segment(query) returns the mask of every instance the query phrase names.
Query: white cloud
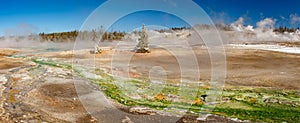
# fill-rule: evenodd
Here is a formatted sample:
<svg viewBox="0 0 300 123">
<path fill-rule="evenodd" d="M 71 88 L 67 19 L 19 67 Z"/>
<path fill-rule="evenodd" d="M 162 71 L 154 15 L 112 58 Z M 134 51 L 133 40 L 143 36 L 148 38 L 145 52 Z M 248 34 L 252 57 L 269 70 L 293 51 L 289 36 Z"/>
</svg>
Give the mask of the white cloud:
<svg viewBox="0 0 300 123">
<path fill-rule="evenodd" d="M 31 24 L 24 23 L 20 23 L 15 27 L 8 28 L 4 30 L 4 35 L 7 36 L 20 36 L 24 35 L 37 34 L 40 30 L 39 28 Z"/>
<path fill-rule="evenodd" d="M 230 26 L 233 30 L 238 31 L 240 32 L 244 30 L 244 18 L 243 17 L 239 17 L 237 21 L 233 22 Z"/>
<path fill-rule="evenodd" d="M 177 3 L 172 0 L 162 0 L 165 2 L 170 4 L 174 7 L 177 7 Z"/>
<path fill-rule="evenodd" d="M 287 20 L 287 18 L 283 16 L 281 16 L 279 17 L 283 20 Z"/>
<path fill-rule="evenodd" d="M 275 19 L 268 18 L 264 18 L 266 19 L 260 21 L 256 23 L 257 27 L 261 29 L 273 29 L 276 21 Z"/>
<path fill-rule="evenodd" d="M 224 24 L 230 20 L 228 19 L 230 19 L 228 14 L 224 12 L 216 12 L 212 10 L 210 10 L 209 14 L 211 18 L 214 22 L 215 23 L 220 24 Z"/>
<path fill-rule="evenodd" d="M 234 25 L 244 25 L 244 18 L 243 17 L 239 17 L 239 19 L 232 24 Z"/>
<path fill-rule="evenodd" d="M 292 24 L 296 24 L 300 23 L 300 17 L 296 14 L 291 14 L 290 17 L 290 23 Z"/>
<path fill-rule="evenodd" d="M 241 32 L 244 31 L 254 31 L 253 28 L 253 26 L 249 25 L 245 27 L 244 24 L 245 19 L 243 17 L 239 17 L 239 19 L 231 24 L 230 26 L 233 30 Z"/>
</svg>

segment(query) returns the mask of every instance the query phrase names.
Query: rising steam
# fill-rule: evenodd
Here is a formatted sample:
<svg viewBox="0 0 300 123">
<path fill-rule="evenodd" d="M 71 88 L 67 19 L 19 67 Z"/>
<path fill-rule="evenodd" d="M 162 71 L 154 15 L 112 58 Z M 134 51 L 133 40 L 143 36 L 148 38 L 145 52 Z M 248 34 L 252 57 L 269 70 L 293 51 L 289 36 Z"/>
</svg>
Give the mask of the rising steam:
<svg viewBox="0 0 300 123">
<path fill-rule="evenodd" d="M 255 26 L 249 25 L 245 26 L 244 23 L 244 19 L 245 18 L 241 17 L 239 19 L 231 24 L 230 27 L 233 30 L 231 31 L 221 31 L 226 34 L 226 39 L 230 42 L 261 42 L 268 41 L 287 42 L 285 41 L 292 42 L 296 42 L 300 41 L 300 31 L 298 30 L 297 30 L 294 32 L 286 32 L 282 33 L 274 32 L 275 24 L 276 24 L 276 20 L 271 18 L 266 18 L 256 23 L 256 28 L 253 27 Z M 296 21 L 296 19 L 293 20 Z"/>
<path fill-rule="evenodd" d="M 228 25 L 223 24 L 222 27 L 227 27 L 230 29 L 220 29 L 221 36 L 224 42 L 229 43 L 258 42 L 267 42 L 271 41 L 280 42 L 300 42 L 300 31 L 299 29 L 293 32 L 284 32 L 282 33 L 274 31 L 276 22 L 276 19 L 266 18 L 256 23 L 256 26 L 249 25 L 245 26 L 245 19 L 241 16 L 238 20 L 227 26 Z M 24 24 L 20 24 L 15 28 L 7 29 L 4 36 L 0 37 L 0 48 L 42 48 L 40 49 L 52 48 L 70 50 L 73 48 L 74 42 L 70 42 L 66 41 L 60 42 L 42 41 L 38 33 L 39 29 L 32 25 L 22 23 Z M 197 39 L 201 39 L 193 29 L 197 29 L 204 33 L 203 35 L 207 35 L 211 34 L 209 26 L 205 25 L 197 25 L 192 28 L 188 29 L 173 31 L 172 30 L 166 31 L 148 30 L 149 39 L 156 43 L 156 40 L 161 43 L 169 43 L 160 41 L 164 39 L 167 39 L 175 41 L 180 40 L 186 40 L 193 45 L 201 44 L 204 43 L 194 43 L 200 41 Z M 290 23 L 295 24 L 300 23 L 300 17 L 295 14 L 290 14 Z M 136 36 L 133 35 L 133 33 L 127 33 L 124 40 L 125 41 L 130 38 L 131 39 L 135 39 Z M 87 48 L 95 44 L 93 42 L 87 43 L 85 40 L 82 45 L 89 45 L 85 47 Z"/>
</svg>

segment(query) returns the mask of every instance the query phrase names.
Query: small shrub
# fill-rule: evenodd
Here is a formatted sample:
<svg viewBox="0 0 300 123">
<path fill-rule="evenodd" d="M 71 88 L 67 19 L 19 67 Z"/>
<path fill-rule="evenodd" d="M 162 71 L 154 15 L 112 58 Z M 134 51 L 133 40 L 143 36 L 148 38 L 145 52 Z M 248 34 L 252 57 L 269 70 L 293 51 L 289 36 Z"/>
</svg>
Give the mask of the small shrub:
<svg viewBox="0 0 300 123">
<path fill-rule="evenodd" d="M 192 103 L 195 105 L 203 105 L 205 102 L 201 99 L 200 98 L 196 98 L 196 100 Z"/>
<path fill-rule="evenodd" d="M 248 102 L 252 103 L 256 103 L 257 101 L 257 99 L 253 97 L 252 97 L 248 99 Z"/>
<path fill-rule="evenodd" d="M 166 97 L 162 94 L 161 93 L 157 95 L 153 98 L 157 101 L 164 102 L 166 101 Z"/>
</svg>

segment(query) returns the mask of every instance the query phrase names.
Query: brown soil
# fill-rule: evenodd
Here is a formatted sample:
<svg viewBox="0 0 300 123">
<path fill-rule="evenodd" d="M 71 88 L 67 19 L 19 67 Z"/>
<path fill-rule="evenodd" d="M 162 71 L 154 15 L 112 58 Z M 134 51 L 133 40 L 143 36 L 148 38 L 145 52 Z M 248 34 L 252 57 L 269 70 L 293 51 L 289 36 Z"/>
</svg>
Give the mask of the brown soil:
<svg viewBox="0 0 300 123">
<path fill-rule="evenodd" d="M 25 60 L 14 58 L 15 59 L 9 58 L 0 57 L 0 64 L 1 62 L 0 66 L 0 70 L 5 69 L 9 69 L 18 67 L 23 66 L 29 65 L 24 61 Z"/>
<path fill-rule="evenodd" d="M 12 49 L 1 49 L 0 52 L 0 57 L 10 55 L 17 54 L 19 51 Z"/>
<path fill-rule="evenodd" d="M 17 54 L 20 51 L 9 49 L 0 49 L 0 70 L 7 69 L 15 68 L 18 67 L 28 65 L 23 61 L 25 60 L 14 58 L 15 59 L 11 58 L 8 58 L 5 56 Z"/>
<path fill-rule="evenodd" d="M 39 90 L 43 95 L 51 97 L 56 97 L 69 98 L 73 98 L 77 96 L 76 89 L 75 91 L 75 87 L 72 83 L 68 83 L 66 84 L 48 84 L 42 85 L 39 89 Z"/>
<path fill-rule="evenodd" d="M 292 89 L 300 89 L 300 83 L 299 85 L 300 77 L 299 79 L 300 73 L 300 65 L 299 58 L 300 60 L 300 55 L 268 51 L 256 50 L 247 50 L 231 49 L 227 49 L 227 76 L 226 83 L 230 85 L 251 86 L 273 87 L 277 88 Z"/>
<path fill-rule="evenodd" d="M 227 70 L 226 85 L 231 86 L 241 86 L 264 87 L 271 87 L 287 89 L 300 89 L 299 79 L 300 73 L 300 54 L 290 54 L 278 52 L 260 50 L 248 49 L 242 49 L 226 48 Z M 163 67 L 167 72 L 167 78 L 170 80 L 176 80 L 180 79 L 181 75 L 180 68 L 176 58 L 169 52 L 165 50 L 161 49 L 152 49 L 150 53 L 144 54 L 128 52 L 123 52 L 125 53 L 133 55 L 130 61 L 129 70 L 129 74 L 133 77 L 139 78 L 140 77 L 149 77 L 149 71 L 152 67 L 157 66 Z M 205 81 L 209 81 L 211 76 L 211 65 L 209 55 L 206 49 L 199 49 L 193 49 L 196 54 L 199 66 L 200 72 L 200 80 Z M 112 63 L 118 64 L 119 63 L 127 63 L 121 59 L 123 58 L 115 59 L 113 63 L 111 58 L 113 54 L 114 55 L 112 51 L 110 55 L 109 53 L 103 54 L 99 54 L 95 57 L 97 58 L 96 64 L 98 67 L 110 69 Z M 186 66 L 187 68 L 194 69 L 193 66 Z M 187 51 L 186 56 L 190 55 Z"/>
</svg>

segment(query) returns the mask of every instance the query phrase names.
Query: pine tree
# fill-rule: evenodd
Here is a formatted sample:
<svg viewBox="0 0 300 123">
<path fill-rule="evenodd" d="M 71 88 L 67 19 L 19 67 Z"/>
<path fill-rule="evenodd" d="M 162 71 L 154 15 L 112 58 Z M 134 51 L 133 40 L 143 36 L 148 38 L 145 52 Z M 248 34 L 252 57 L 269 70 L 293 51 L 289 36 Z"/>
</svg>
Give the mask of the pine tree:
<svg viewBox="0 0 300 123">
<path fill-rule="evenodd" d="M 139 42 L 137 46 L 136 47 L 136 52 L 139 53 L 150 53 L 150 50 L 148 46 L 148 36 L 145 29 L 144 24 L 142 26 L 142 32 L 140 34 Z"/>
</svg>

